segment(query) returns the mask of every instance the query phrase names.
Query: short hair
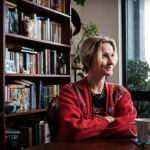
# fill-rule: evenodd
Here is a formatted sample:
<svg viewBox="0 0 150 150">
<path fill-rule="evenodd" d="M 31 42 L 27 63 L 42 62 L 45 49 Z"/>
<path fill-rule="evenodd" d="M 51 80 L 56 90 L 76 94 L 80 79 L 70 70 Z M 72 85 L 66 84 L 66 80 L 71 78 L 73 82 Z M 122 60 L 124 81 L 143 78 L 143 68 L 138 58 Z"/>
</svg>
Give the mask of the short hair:
<svg viewBox="0 0 150 150">
<path fill-rule="evenodd" d="M 80 50 L 80 58 L 81 62 L 83 65 L 82 69 L 84 71 L 82 72 L 88 73 L 90 67 L 92 63 L 94 54 L 97 53 L 101 45 L 101 44 L 108 43 L 113 47 L 114 53 L 114 57 L 113 62 L 114 60 L 114 65 L 116 65 L 118 58 L 117 54 L 117 50 L 115 41 L 111 38 L 104 36 L 93 36 L 88 38 L 83 42 L 83 43 Z M 87 65 L 88 63 L 88 67 Z"/>
</svg>

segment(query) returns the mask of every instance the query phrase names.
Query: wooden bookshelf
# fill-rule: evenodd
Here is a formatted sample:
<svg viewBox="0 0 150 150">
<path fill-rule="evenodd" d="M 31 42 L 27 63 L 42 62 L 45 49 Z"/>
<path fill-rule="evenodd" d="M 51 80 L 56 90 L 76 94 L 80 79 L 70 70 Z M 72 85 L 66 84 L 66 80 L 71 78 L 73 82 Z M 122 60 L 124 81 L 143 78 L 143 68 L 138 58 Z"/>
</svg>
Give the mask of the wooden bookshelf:
<svg viewBox="0 0 150 150">
<path fill-rule="evenodd" d="M 61 43 L 53 42 L 51 40 L 47 40 L 32 38 L 19 34 L 13 34 L 5 31 L 5 0 L 0 0 L 0 21 L 1 19 L 0 28 L 0 52 L 1 50 L 0 59 L 1 60 L 0 67 L 0 92 L 1 96 L 0 101 L 0 147 L 1 150 L 6 150 L 6 142 L 7 138 L 5 133 L 7 128 L 12 128 L 16 126 L 18 122 L 19 122 L 23 119 L 32 119 L 45 120 L 46 118 L 47 109 L 45 108 L 27 110 L 6 114 L 5 103 L 6 99 L 5 90 L 5 85 L 10 84 L 15 80 L 20 80 L 24 79 L 33 82 L 37 85 L 37 83 L 41 80 L 44 85 L 49 84 L 58 84 L 63 85 L 71 81 L 70 68 L 70 50 L 71 48 L 70 43 L 71 35 L 70 24 L 71 20 L 70 9 L 70 0 L 65 0 L 65 7 L 66 13 L 60 12 L 55 10 L 32 2 L 27 0 L 6 0 L 17 5 L 18 12 L 22 12 L 28 15 L 36 13 L 38 17 L 41 16 L 46 18 L 50 18 L 50 20 L 55 22 L 61 24 Z M 5 51 L 7 47 L 11 51 L 22 53 L 18 47 L 29 47 L 34 49 L 38 52 L 41 52 L 44 48 L 46 49 L 55 50 L 59 53 L 63 53 L 65 58 L 66 68 L 66 74 L 56 74 L 58 73 L 53 74 L 49 73 L 50 74 L 38 74 L 40 73 L 35 74 L 13 73 L 5 73 Z"/>
</svg>

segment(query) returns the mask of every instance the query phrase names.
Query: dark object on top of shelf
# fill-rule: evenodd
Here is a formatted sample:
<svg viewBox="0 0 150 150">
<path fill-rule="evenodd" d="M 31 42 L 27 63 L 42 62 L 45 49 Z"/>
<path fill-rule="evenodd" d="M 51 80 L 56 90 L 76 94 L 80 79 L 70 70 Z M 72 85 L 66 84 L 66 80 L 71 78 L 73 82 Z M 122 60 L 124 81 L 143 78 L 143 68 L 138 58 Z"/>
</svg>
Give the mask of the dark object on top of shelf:
<svg viewBox="0 0 150 150">
<path fill-rule="evenodd" d="M 24 149 L 24 145 L 20 144 L 19 139 L 19 135 L 17 134 L 13 134 L 8 136 L 7 135 L 6 149 L 7 150 L 23 150 Z"/>
<path fill-rule="evenodd" d="M 84 6 L 86 0 L 74 0 L 77 4 L 78 5 Z"/>
<path fill-rule="evenodd" d="M 19 101 L 18 101 L 14 99 L 14 100 L 7 101 L 7 103 L 5 105 L 5 109 L 6 113 L 10 113 L 17 112 L 20 110 L 20 105 Z"/>
<path fill-rule="evenodd" d="M 72 22 L 75 28 L 75 30 L 73 34 L 73 36 L 79 33 L 81 28 L 81 23 L 80 18 L 78 14 L 74 8 L 71 8 L 72 13 L 71 11 L 72 17 Z"/>
</svg>

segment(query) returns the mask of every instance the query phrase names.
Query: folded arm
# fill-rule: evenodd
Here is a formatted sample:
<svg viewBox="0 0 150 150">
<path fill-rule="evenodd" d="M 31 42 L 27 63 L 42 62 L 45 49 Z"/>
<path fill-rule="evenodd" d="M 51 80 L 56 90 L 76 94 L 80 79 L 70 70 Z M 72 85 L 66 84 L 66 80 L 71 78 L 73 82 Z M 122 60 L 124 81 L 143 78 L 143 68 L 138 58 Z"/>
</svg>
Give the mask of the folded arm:
<svg viewBox="0 0 150 150">
<path fill-rule="evenodd" d="M 136 110 L 133 105 L 133 102 L 132 102 L 130 93 L 127 91 L 126 91 L 120 100 L 117 102 L 115 110 L 116 110 L 116 115 L 115 119 L 103 132 L 100 136 L 101 137 L 106 137 L 110 136 L 115 137 L 133 137 L 133 136 L 130 132 L 128 126 L 130 122 L 134 122 L 137 114 Z M 133 124 L 133 126 L 131 126 L 132 131 L 135 133 L 136 133 L 136 128 Z"/>
</svg>

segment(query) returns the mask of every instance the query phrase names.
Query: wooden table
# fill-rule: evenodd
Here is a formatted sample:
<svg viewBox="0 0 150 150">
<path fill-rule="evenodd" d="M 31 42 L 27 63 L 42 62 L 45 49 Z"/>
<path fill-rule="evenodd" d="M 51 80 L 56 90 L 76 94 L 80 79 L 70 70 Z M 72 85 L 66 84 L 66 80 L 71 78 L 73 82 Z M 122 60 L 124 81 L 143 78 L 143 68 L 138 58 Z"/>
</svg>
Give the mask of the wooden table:
<svg viewBox="0 0 150 150">
<path fill-rule="evenodd" d="M 26 150 L 150 150 L 150 145 L 146 145 L 145 147 L 140 145 L 138 145 L 134 143 L 129 139 L 91 139 L 93 140 L 89 140 L 74 142 L 54 142 L 47 144 L 45 144 L 29 148 L 25 149 Z"/>
</svg>

